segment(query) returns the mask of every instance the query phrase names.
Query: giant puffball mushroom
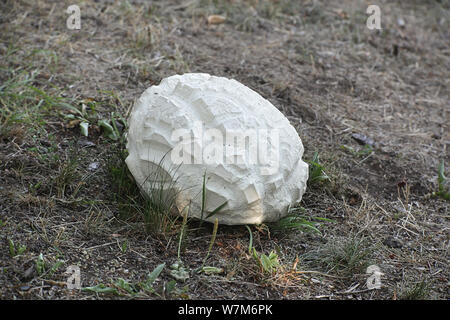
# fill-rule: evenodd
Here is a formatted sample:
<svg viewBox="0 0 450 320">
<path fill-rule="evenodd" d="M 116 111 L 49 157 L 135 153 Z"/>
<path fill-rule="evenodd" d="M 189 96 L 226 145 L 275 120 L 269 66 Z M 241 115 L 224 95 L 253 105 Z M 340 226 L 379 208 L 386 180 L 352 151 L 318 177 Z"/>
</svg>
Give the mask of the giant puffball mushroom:
<svg viewBox="0 0 450 320">
<path fill-rule="evenodd" d="M 276 221 L 288 214 L 288 209 L 300 200 L 305 191 L 308 177 L 308 166 L 302 159 L 304 149 L 298 133 L 283 114 L 267 100 L 251 89 L 237 81 L 201 73 L 189 73 L 182 75 L 176 75 L 163 79 L 158 86 L 152 86 L 144 92 L 133 107 L 129 120 L 129 130 L 127 134 L 127 148 L 129 153 L 126 164 L 143 192 L 149 196 L 151 201 L 172 201 L 180 214 L 188 212 L 191 217 L 202 218 L 211 222 L 217 218 L 219 223 L 228 225 L 257 224 Z"/>
</svg>

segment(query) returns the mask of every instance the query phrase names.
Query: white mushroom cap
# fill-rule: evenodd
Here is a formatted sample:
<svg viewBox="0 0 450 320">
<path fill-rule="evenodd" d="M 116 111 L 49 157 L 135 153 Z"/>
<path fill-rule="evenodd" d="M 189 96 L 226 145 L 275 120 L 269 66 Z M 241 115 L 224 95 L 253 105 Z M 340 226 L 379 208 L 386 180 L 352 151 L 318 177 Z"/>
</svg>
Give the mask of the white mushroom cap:
<svg viewBox="0 0 450 320">
<path fill-rule="evenodd" d="M 240 224 L 256 224 L 276 221 L 287 214 L 288 208 L 300 200 L 305 190 L 308 177 L 308 165 L 302 161 L 303 146 L 298 134 L 283 114 L 267 100 L 251 89 L 234 80 L 198 73 L 170 76 L 161 81 L 160 85 L 148 88 L 137 101 L 130 116 L 127 148 L 129 152 L 126 162 L 132 174 L 145 193 L 150 194 L 160 180 L 165 182 L 163 188 L 174 192 L 177 209 L 181 212 L 190 203 L 189 215 L 201 218 L 203 176 L 206 175 L 206 201 L 204 217 L 226 202 L 220 211 L 206 220 L 213 221 L 216 217 L 221 224 L 235 225 Z"/>
</svg>

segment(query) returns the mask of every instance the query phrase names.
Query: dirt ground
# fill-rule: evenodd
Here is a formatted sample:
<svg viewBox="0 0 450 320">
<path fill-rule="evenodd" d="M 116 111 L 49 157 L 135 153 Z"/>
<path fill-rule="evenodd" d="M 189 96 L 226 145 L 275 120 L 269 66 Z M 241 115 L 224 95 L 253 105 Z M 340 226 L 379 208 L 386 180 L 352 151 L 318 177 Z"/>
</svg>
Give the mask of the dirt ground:
<svg viewBox="0 0 450 320">
<path fill-rule="evenodd" d="M 437 195 L 439 163 L 450 165 L 449 146 L 450 5 L 448 1 L 376 1 L 381 10 L 381 30 L 369 30 L 366 25 L 368 1 L 206 0 L 180 1 L 0 1 L 0 299 L 449 299 L 449 201 Z M 124 165 L 124 137 L 114 140 L 105 136 L 96 120 L 127 115 L 135 100 L 145 89 L 168 76 L 188 72 L 203 72 L 235 79 L 257 91 L 279 109 L 297 129 L 305 147 L 304 159 L 310 162 L 316 152 L 329 179 L 310 185 L 297 209 L 305 219 L 318 222 L 320 233 L 298 230 L 280 232 L 268 225 L 251 226 L 253 247 L 267 256 L 273 249 L 280 263 L 274 272 L 265 272 L 249 253 L 249 230 L 244 226 L 220 226 L 206 265 L 222 269 L 218 274 L 197 273 L 208 250 L 213 227 L 190 220 L 179 256 L 190 273 L 186 281 L 174 281 L 168 269 L 177 260 L 181 219 L 167 233 L 148 232 L 142 216 L 142 200 Z M 67 105 L 81 109 L 83 104 L 94 107 L 88 137 L 83 136 Z M 66 285 L 68 266 L 80 266 L 81 287 L 94 287 L 98 290 L 70 290 Z M 67 29 L 68 5 L 80 5 L 81 30 Z M 381 273 L 381 288 L 371 290 L 366 286 L 368 265 L 377 265 Z M 151 271 L 164 262 L 165 267 L 148 290 L 141 285 Z M 212 14 L 226 17 L 222 24 L 207 23 Z M 116 130 L 123 135 L 123 122 Z"/>
</svg>

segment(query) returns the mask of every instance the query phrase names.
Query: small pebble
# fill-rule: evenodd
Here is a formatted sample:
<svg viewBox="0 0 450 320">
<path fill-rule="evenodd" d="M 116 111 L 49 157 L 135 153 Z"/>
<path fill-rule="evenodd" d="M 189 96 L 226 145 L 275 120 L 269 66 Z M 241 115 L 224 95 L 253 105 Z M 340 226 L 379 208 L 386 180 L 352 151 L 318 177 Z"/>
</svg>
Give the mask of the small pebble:
<svg viewBox="0 0 450 320">
<path fill-rule="evenodd" d="M 383 244 L 384 244 L 389 247 L 394 248 L 401 248 L 403 245 L 402 241 L 398 239 L 391 236 L 390 236 L 385 239 L 384 238 Z"/>
<path fill-rule="evenodd" d="M 94 171 L 98 169 L 100 165 L 99 162 L 93 162 L 89 164 L 88 169 L 90 171 Z"/>
</svg>

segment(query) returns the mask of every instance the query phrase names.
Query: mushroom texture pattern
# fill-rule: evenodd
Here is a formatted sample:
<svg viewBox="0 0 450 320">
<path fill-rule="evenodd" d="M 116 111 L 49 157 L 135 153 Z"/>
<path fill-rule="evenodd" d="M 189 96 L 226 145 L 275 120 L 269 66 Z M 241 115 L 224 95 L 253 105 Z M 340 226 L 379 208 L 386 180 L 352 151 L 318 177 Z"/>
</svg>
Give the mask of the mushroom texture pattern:
<svg viewBox="0 0 450 320">
<path fill-rule="evenodd" d="M 257 224 L 276 221 L 287 214 L 289 207 L 300 201 L 305 191 L 308 177 L 308 166 L 302 159 L 304 149 L 297 131 L 280 111 L 256 92 L 237 81 L 201 73 L 190 73 L 182 75 L 176 75 L 163 79 L 159 85 L 149 87 L 135 103 L 129 119 L 129 130 L 127 134 L 127 148 L 129 153 L 126 162 L 132 174 L 144 193 L 151 194 L 153 189 L 158 188 L 174 195 L 176 206 L 180 214 L 188 207 L 190 216 L 212 221 L 218 218 L 219 223 L 231 225 L 244 224 Z"/>
</svg>

